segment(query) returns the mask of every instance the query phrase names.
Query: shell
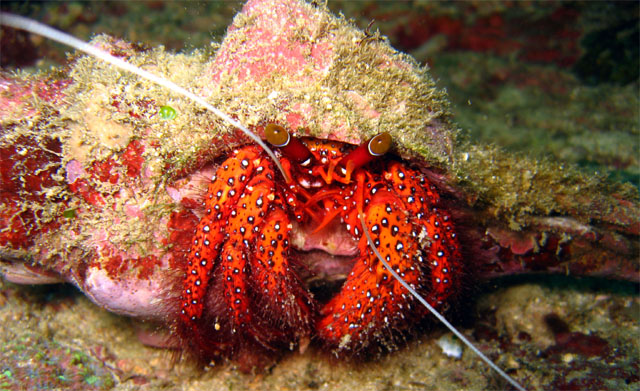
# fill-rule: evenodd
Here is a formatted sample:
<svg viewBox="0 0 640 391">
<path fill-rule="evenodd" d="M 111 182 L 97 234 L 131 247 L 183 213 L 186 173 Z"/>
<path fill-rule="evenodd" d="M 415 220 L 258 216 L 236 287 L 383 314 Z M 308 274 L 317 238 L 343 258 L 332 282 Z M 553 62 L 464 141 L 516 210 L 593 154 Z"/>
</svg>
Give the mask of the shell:
<svg viewBox="0 0 640 391">
<path fill-rule="evenodd" d="M 433 165 L 446 166 L 456 133 L 449 122 L 444 93 L 436 89 L 425 68 L 419 66 L 409 57 L 394 50 L 384 42 L 366 40 L 364 34 L 345 21 L 307 4 L 276 1 L 249 5 L 236 18 L 224 42 L 211 58 L 200 51 L 187 55 L 166 53 L 162 48 L 140 51 L 137 46 L 105 36 L 94 38 L 95 45 L 201 94 L 215 106 L 260 133 L 266 122 L 282 123 L 300 134 L 358 143 L 383 129 L 395 136 L 397 152 L 406 157 L 418 156 Z M 43 209 L 56 210 L 42 222 L 54 221 L 61 211 L 55 200 L 62 197 L 70 200 L 63 210 L 83 208 L 87 205 L 69 190 L 68 185 L 91 175 L 92 167 L 101 166 L 101 174 L 112 177 L 106 181 L 89 179 L 112 207 L 97 208 L 64 221 L 59 229 L 28 250 L 39 263 L 53 269 L 68 269 L 68 258 L 86 259 L 96 248 L 104 254 L 100 236 L 109 238 L 109 256 L 97 262 L 108 263 L 115 256 L 142 258 L 149 254 L 162 259 L 169 234 L 164 219 L 179 208 L 166 189 L 179 187 L 179 182 L 247 140 L 211 114 L 157 86 L 111 68 L 99 60 L 81 56 L 75 60 L 68 71 L 36 80 L 21 78 L 4 80 L 14 88 L 36 88 L 31 82 L 43 84 L 42 88 L 50 90 L 58 83 L 66 86 L 51 93 L 53 100 L 19 101 L 10 114 L 2 117 L 5 134 L 1 143 L 8 147 L 23 135 L 39 146 L 50 140 L 61 143 L 61 161 L 57 162 L 55 182 L 47 185 L 47 197 L 40 201 Z M 159 112 L 167 104 L 179 113 L 174 120 L 164 120 Z M 21 249 L 14 251 L 6 249 L 7 256 L 22 257 L 27 254 Z M 116 171 L 132 180 L 135 184 L 115 179 Z M 130 162 L 129 157 L 141 151 L 142 161 Z M 64 257 L 63 265 L 50 266 L 60 254 Z M 297 13 L 283 12 L 296 4 Z M 89 226 L 100 232 L 88 233 L 83 228 Z M 29 121 L 17 120 L 29 111 Z M 132 165 L 141 176 L 130 175 Z M 146 230 L 147 226 L 161 227 L 154 232 Z M 69 257 L 77 248 L 83 253 Z M 46 242 L 46 251 L 38 246 Z"/>
</svg>

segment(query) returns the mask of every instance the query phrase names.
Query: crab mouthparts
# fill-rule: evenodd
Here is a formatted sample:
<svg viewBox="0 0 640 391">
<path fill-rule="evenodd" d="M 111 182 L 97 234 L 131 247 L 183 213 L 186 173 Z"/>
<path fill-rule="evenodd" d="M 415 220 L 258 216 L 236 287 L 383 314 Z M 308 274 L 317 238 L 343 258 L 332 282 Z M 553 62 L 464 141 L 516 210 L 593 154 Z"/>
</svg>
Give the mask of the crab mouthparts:
<svg viewBox="0 0 640 391">
<path fill-rule="evenodd" d="M 301 276 L 308 286 L 321 302 L 324 295 L 318 291 L 322 290 L 328 293 L 340 288 L 353 266 L 358 254 L 358 242 L 345 228 L 339 221 L 334 221 L 317 232 L 314 224 L 300 224 L 292 221 L 293 226 L 291 233 L 290 241 L 298 256 L 299 261 L 307 271 Z"/>
</svg>

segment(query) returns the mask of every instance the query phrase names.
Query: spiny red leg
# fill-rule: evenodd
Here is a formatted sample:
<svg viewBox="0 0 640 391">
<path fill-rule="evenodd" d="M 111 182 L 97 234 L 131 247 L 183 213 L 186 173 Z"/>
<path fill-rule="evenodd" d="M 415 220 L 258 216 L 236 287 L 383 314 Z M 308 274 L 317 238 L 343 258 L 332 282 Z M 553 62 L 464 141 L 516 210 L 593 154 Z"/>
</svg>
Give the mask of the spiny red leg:
<svg viewBox="0 0 640 391">
<path fill-rule="evenodd" d="M 207 287 L 210 273 L 216 261 L 225 236 L 224 228 L 229 217 L 245 187 L 246 179 L 252 175 L 255 168 L 254 161 L 259 154 L 259 150 L 254 147 L 248 147 L 240 150 L 221 165 L 211 183 L 204 201 L 206 212 L 197 226 L 195 238 L 188 256 L 188 271 L 183 283 L 183 290 L 181 298 L 181 313 L 180 318 L 183 324 L 192 329 L 196 328 L 194 322 L 202 316 L 203 302 Z"/>
<path fill-rule="evenodd" d="M 272 348 L 276 342 L 290 343 L 309 333 L 311 308 L 310 299 L 300 280 L 290 268 L 288 263 L 290 222 L 283 209 L 283 200 L 274 187 L 273 178 L 274 174 L 273 167 L 269 164 L 261 168 L 262 172 L 256 175 L 248 184 L 238 203 L 238 208 L 231 213 L 228 224 L 228 236 L 221 254 L 221 267 L 224 283 L 224 299 L 228 309 L 227 316 L 231 323 L 231 333 L 241 332 L 244 337 L 250 336 L 266 348 Z"/>
<path fill-rule="evenodd" d="M 405 317 L 410 311 L 413 299 L 385 268 L 369 247 L 366 237 L 362 236 L 359 243 L 360 256 L 341 290 L 321 311 L 322 317 L 317 326 L 318 332 L 322 339 L 341 350 L 352 350 L 366 346 L 375 339 L 385 341 L 384 333 L 396 328 L 402 328 L 406 322 Z M 372 238 L 381 254 L 389 263 L 410 285 L 420 286 L 423 278 L 418 256 L 419 252 L 418 243 L 413 237 L 412 228 L 408 216 L 395 205 L 388 202 L 373 203 L 367 208 L 365 220 Z"/>
<path fill-rule="evenodd" d="M 227 307 L 228 317 L 232 325 L 232 332 L 236 333 L 240 329 L 247 331 L 255 336 L 260 337 L 255 330 L 249 328 L 257 325 L 250 307 L 251 303 L 248 290 L 248 284 L 250 272 L 247 259 L 253 251 L 254 238 L 261 230 L 268 209 L 275 196 L 272 177 L 274 173 L 271 167 L 263 165 L 256 169 L 257 175 L 250 180 L 234 209 L 231 213 L 227 225 L 228 235 L 221 254 L 221 266 L 224 282 L 224 296 Z"/>
<path fill-rule="evenodd" d="M 372 177 L 359 172 L 356 176 L 357 185 L 353 199 L 355 203 L 343 217 L 350 232 L 357 237 L 361 235 L 357 209 L 365 209 L 367 227 L 377 249 L 394 270 L 408 283 L 420 291 L 432 305 L 438 307 L 454 294 L 459 283 L 458 274 L 453 273 L 460 263 L 459 245 L 453 227 L 447 214 L 435 208 L 439 201 L 439 197 L 434 188 L 419 173 L 393 162 L 383 174 L 384 181 L 374 181 Z M 365 347 L 374 339 L 383 341 L 388 340 L 383 333 L 406 328 L 408 316 L 421 317 L 427 312 L 412 309 L 414 300 L 402 285 L 395 280 L 373 253 L 365 237 L 361 236 L 359 244 L 360 256 L 342 289 L 321 311 L 322 318 L 317 324 L 319 336 L 340 350 L 352 350 L 358 346 Z"/>
<path fill-rule="evenodd" d="M 418 223 L 425 229 L 418 234 L 422 242 L 427 242 L 424 251 L 427 257 L 429 266 L 431 270 L 431 287 L 427 299 L 433 306 L 438 307 L 447 301 L 450 297 L 454 295 L 459 285 L 458 269 L 461 258 L 458 241 L 452 224 L 448 215 L 434 207 L 429 212 L 428 216 L 423 215 L 418 219 Z"/>
<path fill-rule="evenodd" d="M 256 243 L 256 250 L 251 259 L 252 280 L 259 297 L 258 308 L 263 309 L 263 314 L 279 327 L 291 328 L 293 333 L 298 336 L 309 334 L 311 307 L 311 300 L 308 293 L 304 288 L 299 278 L 291 268 L 288 258 L 289 254 L 289 234 L 292 229 L 288 218 L 281 206 L 277 206 L 270 213 L 265 221 Z"/>
<path fill-rule="evenodd" d="M 461 260 L 460 247 L 454 228 L 447 213 L 433 206 L 439 203 L 439 197 L 434 188 L 426 179 L 416 172 L 398 163 L 392 163 L 385 174 L 386 179 L 393 188 L 393 193 L 403 202 L 406 209 L 412 217 L 412 222 L 419 227 L 417 238 L 420 242 L 424 254 L 428 260 L 428 266 L 431 276 L 431 289 L 428 293 L 427 300 L 436 307 L 445 302 L 455 293 L 459 283 L 456 272 Z"/>
</svg>

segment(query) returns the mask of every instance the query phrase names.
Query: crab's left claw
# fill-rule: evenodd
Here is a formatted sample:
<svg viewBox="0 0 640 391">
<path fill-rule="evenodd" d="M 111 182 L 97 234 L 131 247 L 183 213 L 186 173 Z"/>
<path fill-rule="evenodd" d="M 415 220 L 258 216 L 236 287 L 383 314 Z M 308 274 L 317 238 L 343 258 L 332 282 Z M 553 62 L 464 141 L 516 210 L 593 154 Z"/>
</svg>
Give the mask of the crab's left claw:
<svg viewBox="0 0 640 391">
<path fill-rule="evenodd" d="M 318 331 L 322 339 L 339 350 L 352 350 L 366 347 L 375 339 L 386 340 L 385 336 L 380 334 L 386 330 L 390 336 L 393 330 L 402 327 L 410 313 L 413 299 L 385 268 L 369 246 L 366 237 L 362 236 L 359 243 L 359 257 L 341 290 L 321 311 L 321 318 L 317 326 Z M 395 205 L 389 202 L 372 203 L 367 209 L 365 220 L 371 236 L 381 254 L 396 272 L 402 276 L 408 284 L 417 287 L 421 286 L 424 279 L 421 252 L 417 242 L 414 238 L 416 228 L 411 222 L 409 217 Z"/>
<path fill-rule="evenodd" d="M 375 190 L 370 198 L 362 192 L 357 198 L 359 206 L 343 218 L 352 235 L 359 238 L 359 257 L 341 290 L 321 311 L 321 318 L 317 325 L 318 333 L 323 340 L 340 351 L 354 351 L 365 348 L 375 340 L 390 342 L 396 332 L 407 328 L 411 321 L 410 317 L 420 318 L 427 312 L 413 309 L 414 298 L 391 274 L 378 259 L 368 242 L 356 217 L 358 209 L 364 209 L 366 227 L 377 250 L 396 273 L 421 294 L 435 307 L 441 307 L 455 292 L 459 282 L 453 279 L 452 269 L 459 267 L 460 259 L 459 247 L 449 216 L 433 207 L 439 201 L 436 195 L 430 193 L 429 184 L 414 171 L 392 164 L 384 174 L 386 187 L 378 190 L 379 183 L 367 182 L 372 186 L 366 186 L 364 176 L 357 177 L 359 189 L 371 188 Z"/>
</svg>

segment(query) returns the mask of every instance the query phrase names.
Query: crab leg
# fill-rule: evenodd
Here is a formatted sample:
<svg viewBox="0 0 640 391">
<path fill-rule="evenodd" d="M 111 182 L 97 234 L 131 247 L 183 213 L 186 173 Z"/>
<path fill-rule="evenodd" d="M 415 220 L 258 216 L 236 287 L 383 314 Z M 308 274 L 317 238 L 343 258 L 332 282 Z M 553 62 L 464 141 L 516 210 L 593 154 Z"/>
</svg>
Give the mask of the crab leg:
<svg viewBox="0 0 640 391">
<path fill-rule="evenodd" d="M 217 260 L 225 234 L 224 228 L 227 220 L 236 204 L 245 187 L 245 180 L 255 170 L 254 161 L 259 154 L 259 149 L 252 147 L 237 151 L 232 158 L 226 160 L 217 171 L 209 186 L 206 199 L 204 201 L 206 212 L 197 227 L 194 241 L 188 256 L 188 269 L 183 284 L 180 318 L 183 324 L 194 328 L 194 322 L 201 317 L 203 309 L 203 299 L 205 295 L 209 279 L 209 275 Z"/>
<path fill-rule="evenodd" d="M 399 164 L 392 164 L 385 175 L 385 179 L 389 182 L 393 192 L 403 203 L 405 208 L 412 217 L 412 222 L 419 227 L 417 238 L 421 245 L 428 262 L 426 266 L 430 271 L 431 277 L 431 289 L 427 298 L 435 306 L 442 304 L 455 292 L 458 282 L 452 280 L 453 270 L 459 267 L 461 258 L 460 247 L 455 231 L 448 215 L 434 206 L 439 202 L 439 197 L 429 182 L 417 173 Z"/>
<path fill-rule="evenodd" d="M 359 257 L 341 290 L 321 311 L 321 318 L 317 325 L 319 335 L 330 345 L 337 346 L 337 350 L 352 350 L 359 346 L 366 347 L 374 339 L 385 339 L 380 330 L 395 330 L 405 328 L 410 313 L 419 318 L 425 313 L 411 310 L 414 300 L 405 289 L 388 271 L 373 252 L 362 232 L 361 224 L 356 221 L 358 212 L 364 211 L 366 224 L 374 244 L 382 256 L 399 275 L 411 286 L 422 292 L 432 306 L 440 306 L 455 292 L 458 282 L 451 279 L 451 270 L 458 266 L 460 259 L 459 247 L 449 216 L 437 210 L 434 206 L 438 201 L 437 195 L 431 193 L 430 184 L 417 173 L 400 165 L 391 164 L 383 176 L 386 184 L 381 190 L 379 182 L 374 182 L 360 173 L 356 177 L 357 187 L 353 198 L 356 205 L 348 214 L 343 217 L 351 234 L 359 238 Z"/>
<path fill-rule="evenodd" d="M 235 209 L 231 211 L 227 226 L 227 234 L 220 258 L 223 281 L 223 295 L 227 309 L 227 317 L 230 321 L 232 334 L 240 332 L 250 335 L 265 348 L 271 348 L 274 341 L 284 340 L 288 343 L 309 333 L 311 308 L 309 295 L 302 287 L 300 280 L 290 268 L 288 263 L 290 222 L 284 211 L 282 198 L 275 190 L 273 181 L 274 171 L 270 164 L 266 163 L 256 168 L 256 175 L 251 178 L 239 200 Z"/>
<path fill-rule="evenodd" d="M 283 327 L 292 328 L 294 333 L 299 336 L 308 334 L 310 328 L 311 300 L 308 293 L 299 278 L 291 268 L 288 258 L 289 254 L 289 234 L 291 230 L 289 219 L 281 206 L 276 206 L 265 221 L 260 234 L 256 243 L 257 250 L 252 258 L 251 267 L 254 285 L 259 297 L 258 307 L 263 309 L 263 314 L 267 316 L 276 327 Z"/>
<path fill-rule="evenodd" d="M 220 258 L 222 275 L 224 280 L 224 299 L 227 307 L 228 317 L 232 325 L 231 333 L 235 333 L 241 329 L 246 330 L 258 337 L 251 327 L 255 326 L 248 288 L 248 284 L 250 272 L 248 261 L 249 254 L 253 251 L 254 238 L 260 231 L 269 207 L 274 198 L 273 179 L 273 170 L 265 165 L 256 167 L 256 175 L 250 180 L 231 213 L 227 223 L 227 234 Z"/>
</svg>

